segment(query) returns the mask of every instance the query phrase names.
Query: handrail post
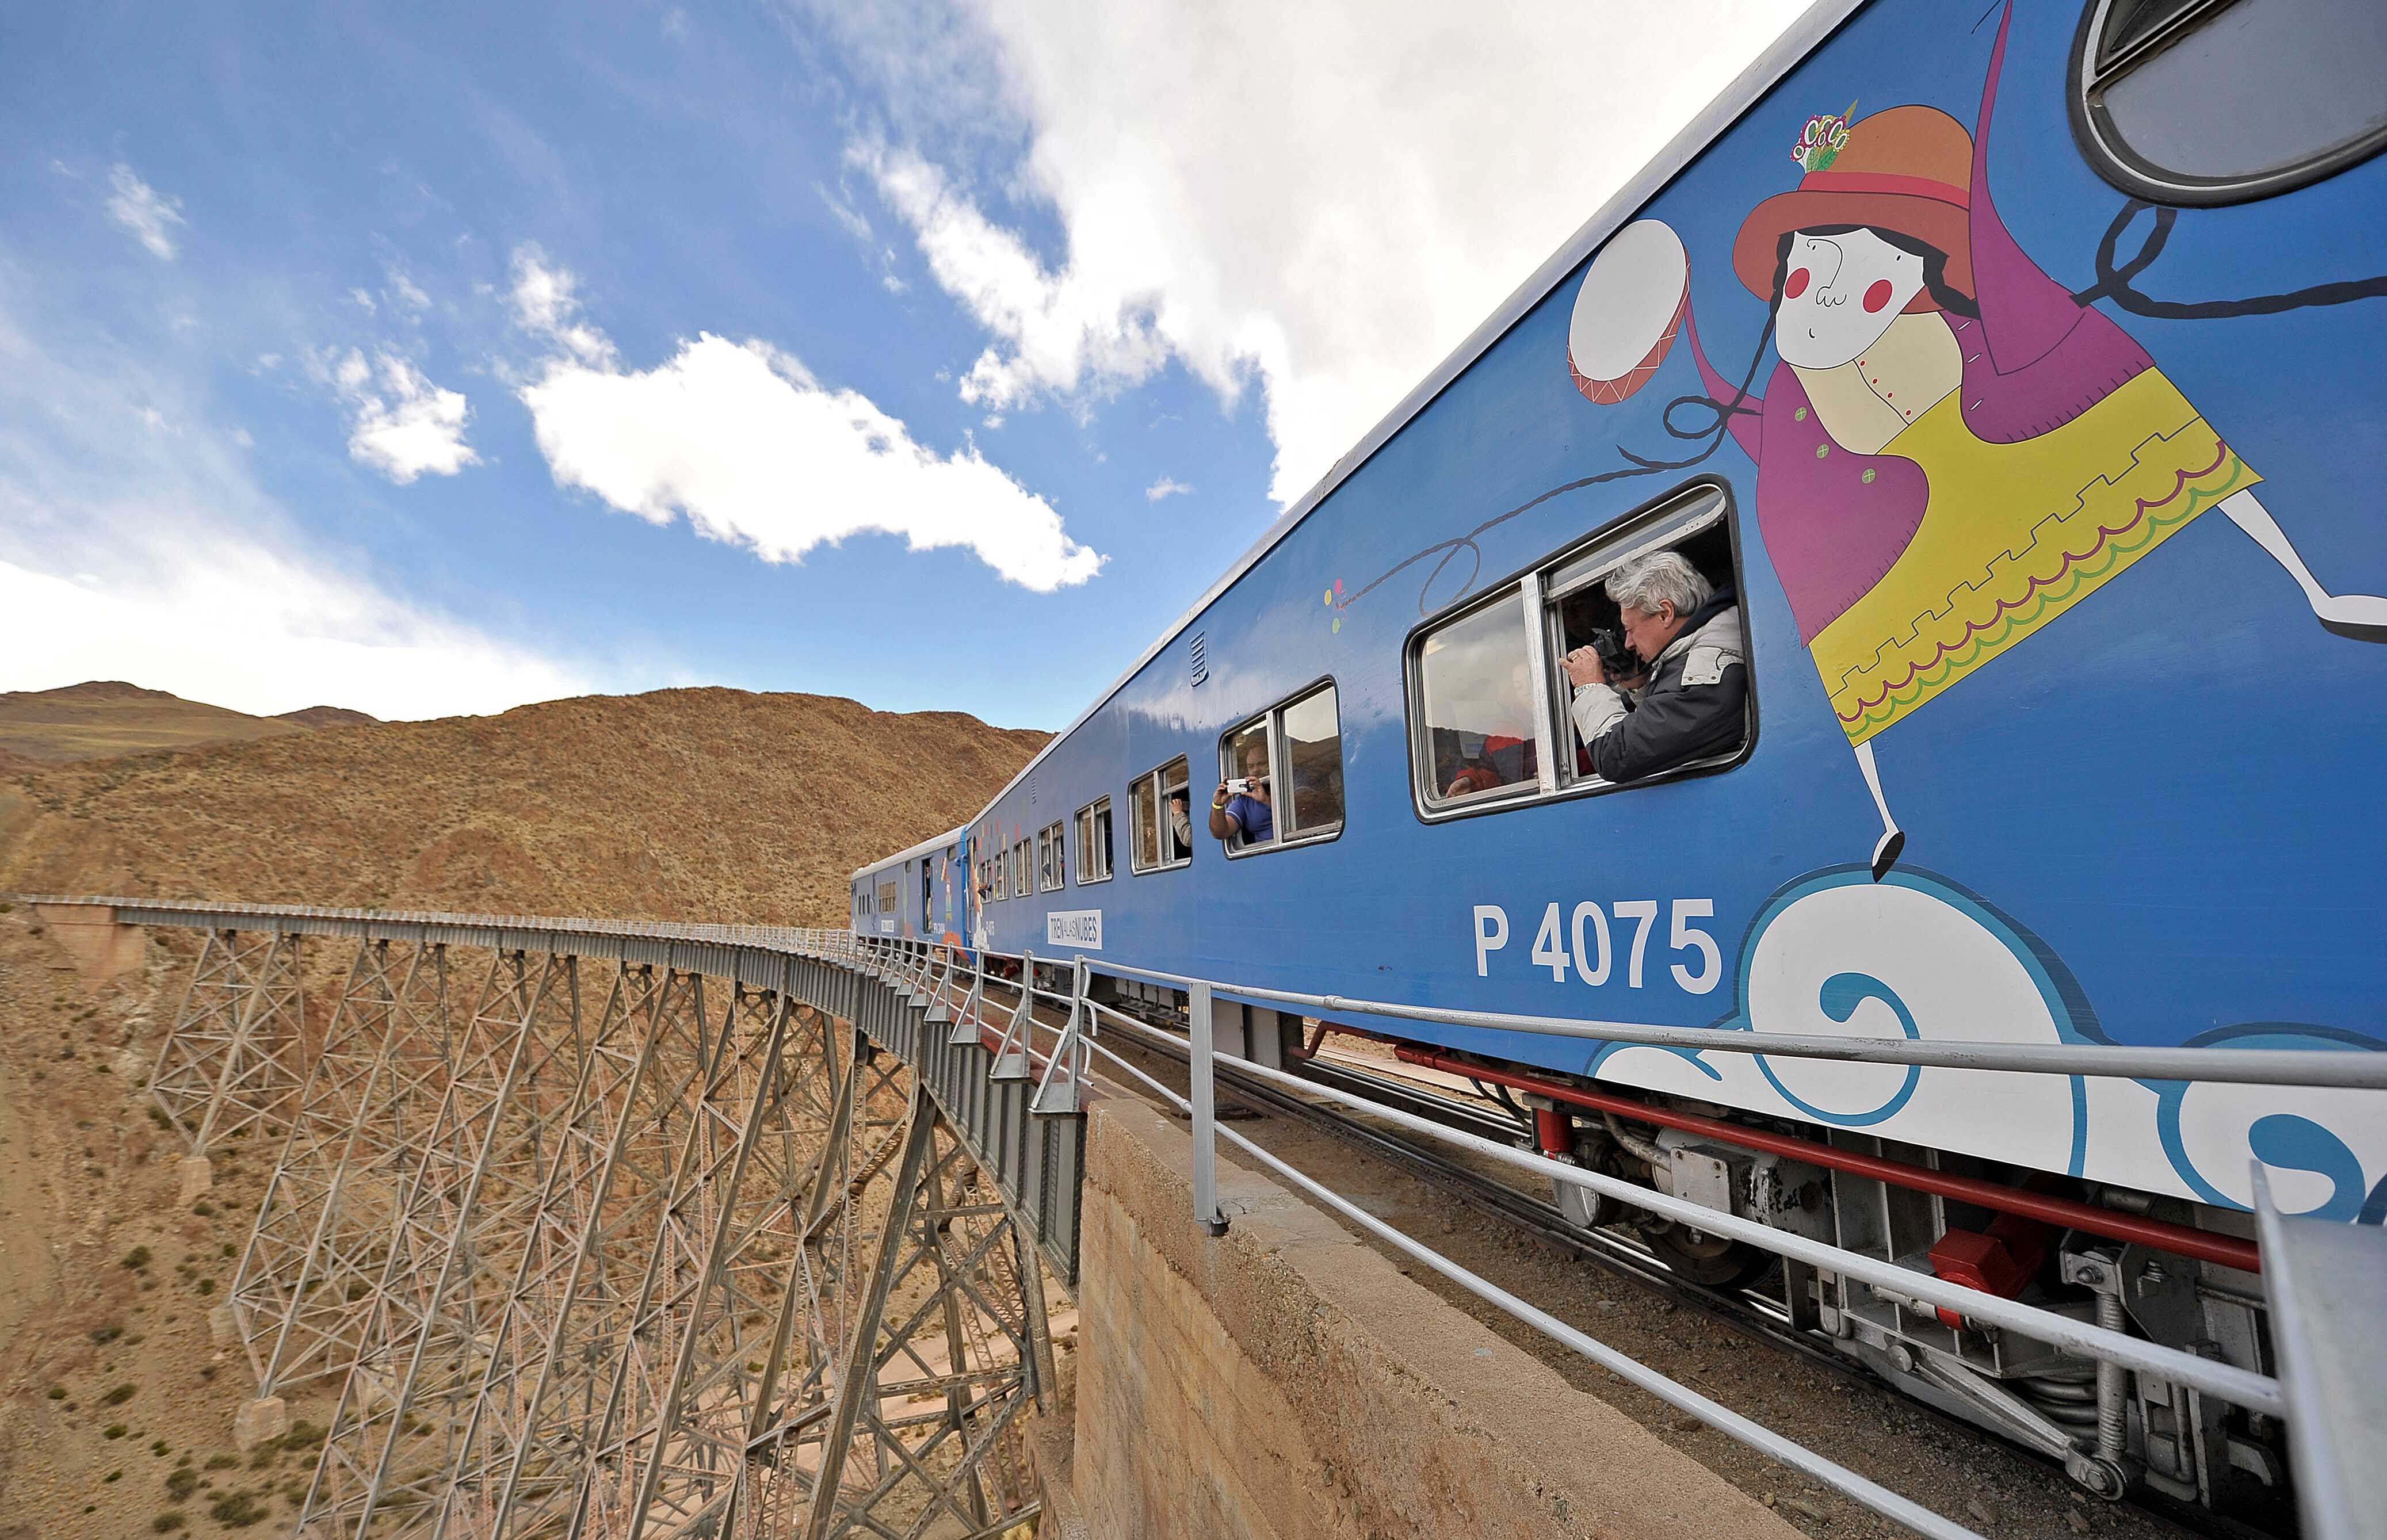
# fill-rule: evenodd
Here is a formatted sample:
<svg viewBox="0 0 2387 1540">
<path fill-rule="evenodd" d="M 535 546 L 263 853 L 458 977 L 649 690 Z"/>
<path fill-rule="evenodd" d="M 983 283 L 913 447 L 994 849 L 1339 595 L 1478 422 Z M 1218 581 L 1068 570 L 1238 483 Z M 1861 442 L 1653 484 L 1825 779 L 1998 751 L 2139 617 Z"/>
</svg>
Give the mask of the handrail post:
<svg viewBox="0 0 2387 1540">
<path fill-rule="evenodd" d="M 1081 954 L 1073 965 L 1071 995 L 1068 1013 L 1030 1105 L 1031 1113 L 1072 1115 L 1081 1110 L 1080 1089 L 1090 1051 L 1083 1042 L 1081 1033 L 1087 974 L 1085 962 Z M 1032 973 L 1025 979 L 1032 986 Z"/>
<path fill-rule="evenodd" d="M 1203 979 L 1191 985 L 1189 999 L 1191 1054 L 1190 1059 L 1193 1142 L 1193 1201 L 1197 1223 L 1212 1237 L 1224 1235 L 1230 1227 L 1217 1201 L 1217 1163 L 1212 986 Z"/>
<path fill-rule="evenodd" d="M 1033 1049 L 1028 1025 L 1032 1022 L 1032 982 L 1035 965 L 1032 951 L 1023 950 L 1021 956 L 1020 993 L 1018 1002 L 997 1049 L 989 1075 L 996 1079 L 1025 1079 L 1029 1073 L 1029 1051 Z"/>
<path fill-rule="evenodd" d="M 947 1046 L 962 1046 L 979 1042 L 980 1038 L 984 1000 L 984 949 L 971 949 L 972 978 L 970 988 L 956 1016 L 947 1041 Z"/>
</svg>

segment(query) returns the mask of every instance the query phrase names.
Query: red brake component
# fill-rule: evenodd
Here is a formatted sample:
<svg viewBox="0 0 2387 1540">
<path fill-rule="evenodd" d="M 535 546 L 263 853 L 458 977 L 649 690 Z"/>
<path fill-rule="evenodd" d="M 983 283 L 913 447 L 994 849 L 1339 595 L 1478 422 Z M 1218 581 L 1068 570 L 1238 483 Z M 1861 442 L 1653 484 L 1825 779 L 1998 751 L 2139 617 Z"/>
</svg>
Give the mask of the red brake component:
<svg viewBox="0 0 2387 1540">
<path fill-rule="evenodd" d="M 1994 1220 L 1984 1233 L 1951 1228 L 1933 1245 L 1928 1255 L 1935 1274 L 1942 1279 L 2002 1297 L 2016 1298 L 2044 1264 L 2055 1229 L 2019 1215 L 2005 1214 Z M 1961 1314 L 1943 1306 L 1936 1311 L 1943 1324 L 1959 1331 L 1965 1324 Z"/>
</svg>

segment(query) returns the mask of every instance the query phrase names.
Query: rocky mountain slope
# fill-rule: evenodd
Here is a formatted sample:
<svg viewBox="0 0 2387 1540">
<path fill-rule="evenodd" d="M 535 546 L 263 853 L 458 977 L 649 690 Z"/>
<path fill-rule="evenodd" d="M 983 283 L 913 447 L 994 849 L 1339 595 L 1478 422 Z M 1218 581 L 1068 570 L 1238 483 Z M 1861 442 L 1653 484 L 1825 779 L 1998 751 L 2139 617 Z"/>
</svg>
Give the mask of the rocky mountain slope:
<svg viewBox="0 0 2387 1540">
<path fill-rule="evenodd" d="M 555 701 L 492 716 L 309 730 L 172 753 L 119 757 L 0 776 L 0 890 L 106 892 L 337 904 L 785 923 L 842 924 L 846 877 L 858 865 L 957 825 L 977 812 L 1046 738 L 1041 732 L 998 729 L 959 713 L 885 713 L 845 699 L 707 688 Z"/>
<path fill-rule="evenodd" d="M 185 749 L 208 744 L 284 736 L 308 730 L 373 724 L 377 719 L 359 711 L 319 705 L 275 716 L 259 717 L 119 681 L 95 681 L 50 690 L 0 693 L 0 773 L 10 773 L 30 764 L 60 764 L 132 753 Z"/>
</svg>

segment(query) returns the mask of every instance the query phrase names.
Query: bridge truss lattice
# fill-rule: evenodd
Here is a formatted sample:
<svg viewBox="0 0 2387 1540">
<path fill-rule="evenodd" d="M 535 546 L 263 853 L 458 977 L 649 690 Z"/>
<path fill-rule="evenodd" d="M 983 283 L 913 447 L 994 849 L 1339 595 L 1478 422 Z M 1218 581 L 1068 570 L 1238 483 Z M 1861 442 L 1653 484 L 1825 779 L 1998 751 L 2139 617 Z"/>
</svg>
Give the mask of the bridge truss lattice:
<svg viewBox="0 0 2387 1540">
<path fill-rule="evenodd" d="M 1052 1388 L 1047 1273 L 1074 1274 L 1074 1178 L 1083 1130 L 1076 1111 L 1031 1112 L 1028 1069 L 990 1076 L 1008 1009 L 983 1021 L 918 969 L 835 933 L 113 902 L 119 923 L 200 927 L 207 934 L 150 1088 L 201 1157 L 238 1136 L 278 1138 L 281 1147 L 225 1308 L 265 1406 L 299 1392 L 337 1397 L 296 1531 L 304 1536 L 988 1537 L 1027 1531 L 1040 1507 L 1024 1424 Z M 302 937 L 354 942 L 325 1021 L 310 1023 Z"/>
</svg>

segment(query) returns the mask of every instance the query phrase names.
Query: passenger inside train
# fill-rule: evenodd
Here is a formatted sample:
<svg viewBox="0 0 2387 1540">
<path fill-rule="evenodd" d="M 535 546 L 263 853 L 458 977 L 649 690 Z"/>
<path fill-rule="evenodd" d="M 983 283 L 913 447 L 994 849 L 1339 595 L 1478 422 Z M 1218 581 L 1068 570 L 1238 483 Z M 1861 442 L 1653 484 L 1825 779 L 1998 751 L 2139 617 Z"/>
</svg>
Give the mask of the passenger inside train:
<svg viewBox="0 0 2387 1540">
<path fill-rule="evenodd" d="M 1629 781 L 1736 750 L 1742 740 L 1746 719 L 1747 675 L 1739 612 L 1729 583 L 1720 590 L 1681 553 L 1667 549 L 1627 562 L 1608 577 L 1599 591 L 1617 609 L 1620 649 L 1598 639 L 1566 652 L 1561 664 L 1571 686 L 1570 713 L 1590 771 L 1611 782 Z M 1610 665 L 1634 672 L 1611 680 Z"/>
<path fill-rule="evenodd" d="M 1222 778 L 1214 795 L 1209 816 L 1209 833 L 1234 850 L 1268 843 L 1275 838 L 1273 791 L 1270 782 L 1267 724 L 1265 718 L 1235 737 L 1230 761 L 1241 770 L 1240 777 Z"/>
<path fill-rule="evenodd" d="M 1551 675 L 1546 683 L 1534 680 L 1525 608 L 1514 585 L 1424 635 L 1416 656 L 1420 707 L 1432 764 L 1427 805 L 1531 793 L 1538 774 L 1535 688 L 1550 692 L 1562 790 L 1573 786 L 1636 780 L 1735 753 L 1747 739 L 1749 690 L 1743 626 L 1733 582 L 1732 550 L 1721 496 L 1704 488 L 1626 535 L 1554 562 L 1534 577 Z M 1636 714 L 1654 692 L 1658 711 L 1645 718 Z M 1687 683 L 1693 649 L 1699 650 L 1697 683 Z M 1653 680 L 1648 657 L 1661 660 Z"/>
<path fill-rule="evenodd" d="M 1145 872 L 1182 866 L 1191 861 L 1193 827 L 1190 818 L 1190 768 L 1188 760 L 1181 755 L 1156 769 L 1138 776 L 1130 788 L 1131 860 L 1133 871 Z"/>
</svg>

